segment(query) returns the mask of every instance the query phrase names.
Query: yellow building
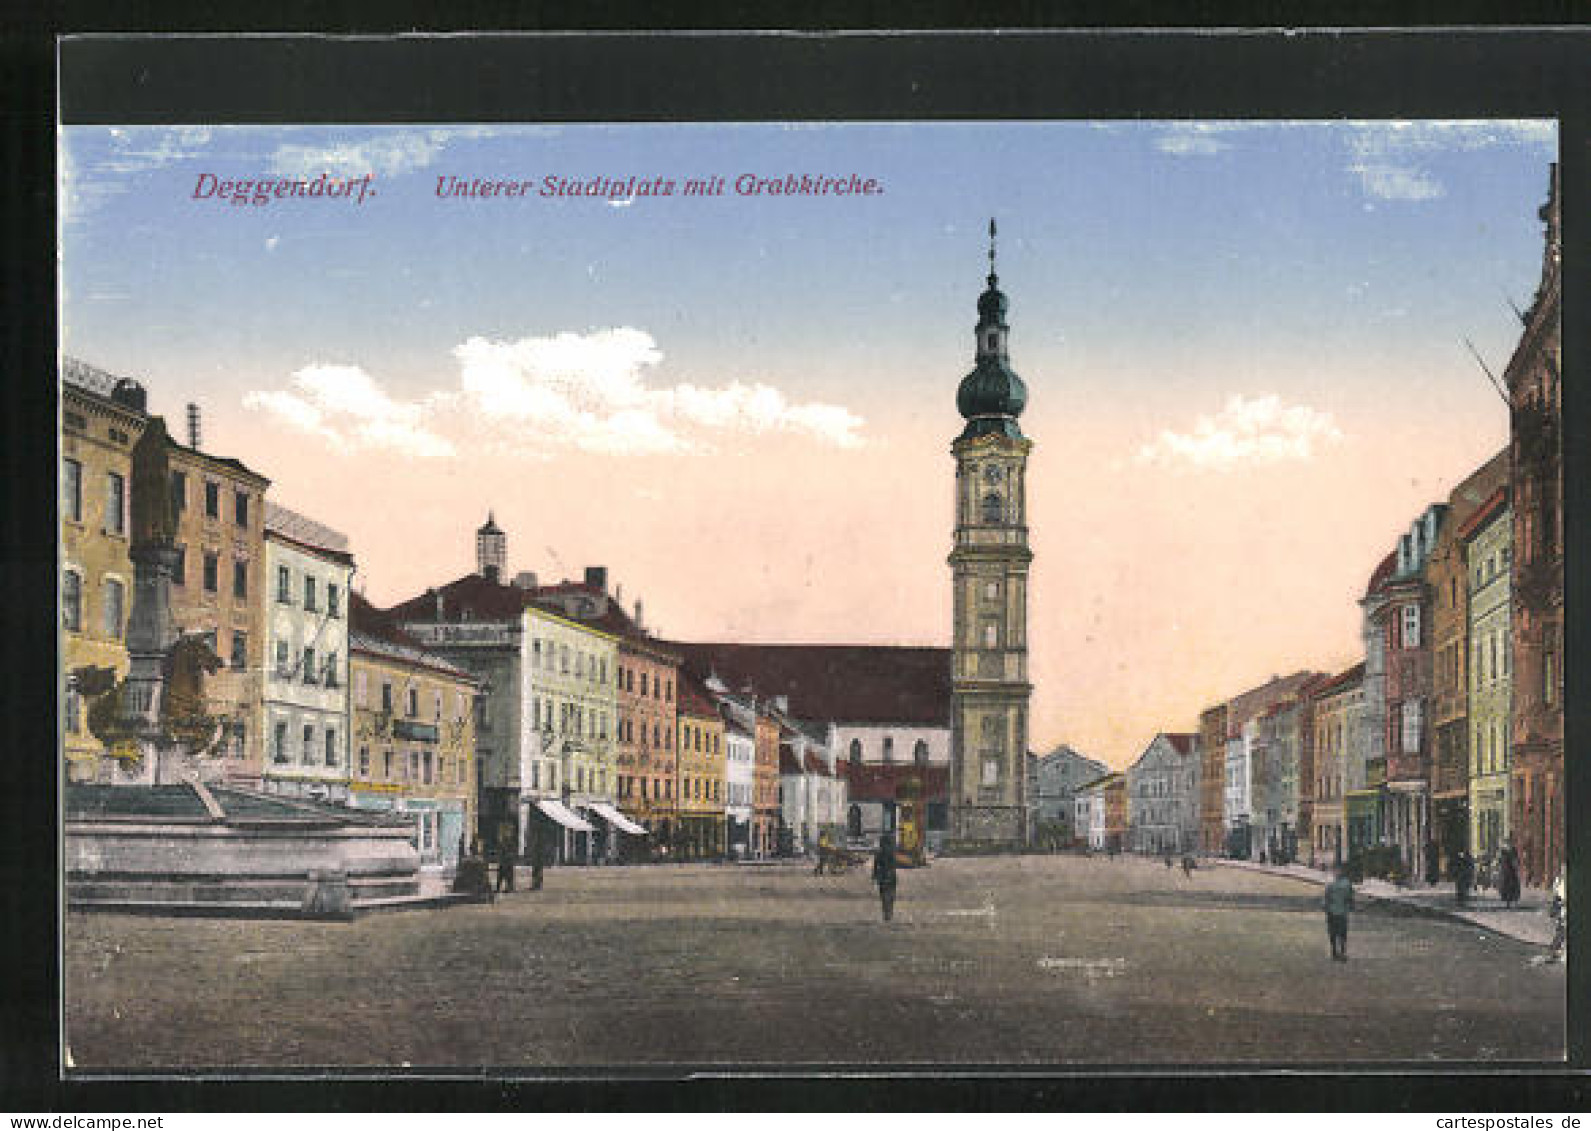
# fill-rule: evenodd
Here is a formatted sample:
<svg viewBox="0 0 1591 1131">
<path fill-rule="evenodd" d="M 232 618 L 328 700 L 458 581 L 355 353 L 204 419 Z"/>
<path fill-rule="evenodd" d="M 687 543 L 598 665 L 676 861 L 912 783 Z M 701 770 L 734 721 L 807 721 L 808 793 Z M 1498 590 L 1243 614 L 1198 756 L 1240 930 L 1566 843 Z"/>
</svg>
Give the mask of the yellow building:
<svg viewBox="0 0 1591 1131">
<path fill-rule="evenodd" d="M 128 670 L 125 630 L 133 593 L 133 568 L 129 557 L 131 449 L 143 432 L 146 418 L 144 389 L 132 381 L 123 381 L 70 358 L 63 364 L 61 402 L 60 522 L 63 708 L 63 749 L 68 780 L 89 781 L 108 774 L 110 767 L 101 762 L 105 749 L 89 731 L 84 698 L 79 692 L 72 674 L 81 667 L 109 668 L 119 680 Z"/>
<path fill-rule="evenodd" d="M 423 865 L 456 866 L 461 844 L 466 848 L 477 839 L 475 698 L 481 687 L 477 678 L 422 647 L 416 639 L 396 628 L 357 594 L 349 594 L 350 733 L 352 746 L 347 798 L 354 807 L 412 814 L 415 824 L 415 841 Z"/>
<path fill-rule="evenodd" d="M 261 784 L 265 744 L 264 683 L 265 644 L 264 619 L 264 501 L 270 481 L 233 459 L 214 456 L 172 440 L 169 452 L 172 500 L 177 522 L 175 543 L 180 555 L 172 577 L 171 610 L 179 632 L 203 633 L 225 666 L 205 683 L 210 711 L 225 718 L 224 773 L 228 781 L 256 787 Z"/>
<path fill-rule="evenodd" d="M 673 843 L 675 852 L 687 860 L 719 856 L 727 852 L 724 723 L 716 703 L 701 685 L 682 670 L 679 685 L 677 734 L 678 738 L 678 816 Z"/>
</svg>

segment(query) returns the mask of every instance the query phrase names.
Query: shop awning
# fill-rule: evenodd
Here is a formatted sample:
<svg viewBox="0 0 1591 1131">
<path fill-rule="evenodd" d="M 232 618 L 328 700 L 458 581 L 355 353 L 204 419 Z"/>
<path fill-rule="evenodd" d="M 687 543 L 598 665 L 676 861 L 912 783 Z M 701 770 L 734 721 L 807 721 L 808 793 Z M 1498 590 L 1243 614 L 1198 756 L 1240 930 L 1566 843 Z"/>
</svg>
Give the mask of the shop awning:
<svg viewBox="0 0 1591 1131">
<path fill-rule="evenodd" d="M 537 799 L 535 805 L 547 817 L 568 829 L 579 832 L 592 832 L 594 827 L 556 800 L 548 799 Z"/>
<path fill-rule="evenodd" d="M 632 821 L 610 806 L 599 802 L 594 802 L 588 807 L 620 831 L 633 835 L 640 836 L 647 835 L 648 830 Z"/>
</svg>

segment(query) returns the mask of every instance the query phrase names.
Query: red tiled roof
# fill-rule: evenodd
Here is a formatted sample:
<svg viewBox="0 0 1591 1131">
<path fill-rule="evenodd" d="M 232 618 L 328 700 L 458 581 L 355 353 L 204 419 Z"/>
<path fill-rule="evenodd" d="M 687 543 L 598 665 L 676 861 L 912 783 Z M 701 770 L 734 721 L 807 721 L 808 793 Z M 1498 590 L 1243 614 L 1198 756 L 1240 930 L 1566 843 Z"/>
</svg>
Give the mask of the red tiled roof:
<svg viewBox="0 0 1591 1131">
<path fill-rule="evenodd" d="M 1190 733 L 1167 733 L 1163 736 L 1168 740 L 1177 753 L 1184 756 L 1192 754 L 1196 748 L 1197 736 Z"/>
<path fill-rule="evenodd" d="M 944 802 L 948 796 L 949 768 L 942 765 L 917 766 L 905 763 L 895 764 L 852 764 L 849 779 L 849 796 L 852 801 L 896 800 L 899 785 L 914 775 L 921 778 L 924 802 Z"/>
<path fill-rule="evenodd" d="M 1275 703 L 1295 698 L 1301 693 L 1302 689 L 1321 674 L 1309 671 L 1300 671 L 1284 677 L 1279 677 L 1239 695 L 1228 702 L 1227 723 L 1227 737 L 1232 738 L 1241 737 L 1244 726 L 1249 720 L 1261 714 Z"/>
<path fill-rule="evenodd" d="M 378 611 L 358 591 L 348 593 L 349 642 L 350 650 L 424 666 L 462 680 L 479 683 L 477 677 L 440 656 L 427 650 L 421 641 L 397 626 L 389 615 Z"/>
<path fill-rule="evenodd" d="M 1395 550 L 1388 553 L 1373 571 L 1366 588 L 1366 596 L 1372 596 L 1385 587 L 1389 581 L 1396 567 L 1397 561 L 1397 552 Z"/>
<path fill-rule="evenodd" d="M 1348 669 L 1314 687 L 1311 692 L 1312 697 L 1318 699 L 1327 697 L 1363 681 L 1365 663 L 1361 661 Z"/>
<path fill-rule="evenodd" d="M 720 716 L 716 702 L 690 673 L 682 671 L 677 684 L 677 705 L 679 714 L 699 718 L 718 720 Z"/>
<path fill-rule="evenodd" d="M 788 695 L 790 715 L 797 719 L 948 726 L 951 695 L 951 653 L 947 648 L 850 645 L 806 645 L 674 642 L 667 646 L 683 654 L 685 666 L 702 679 L 714 673 L 735 691 L 750 685 L 761 696 Z"/>
<path fill-rule="evenodd" d="M 471 573 L 436 589 L 420 594 L 389 609 L 387 614 L 398 621 L 417 622 L 460 621 L 467 612 L 471 619 L 485 621 L 513 620 L 534 603 L 530 592 Z M 437 595 L 442 598 L 442 613 L 438 616 Z"/>
</svg>

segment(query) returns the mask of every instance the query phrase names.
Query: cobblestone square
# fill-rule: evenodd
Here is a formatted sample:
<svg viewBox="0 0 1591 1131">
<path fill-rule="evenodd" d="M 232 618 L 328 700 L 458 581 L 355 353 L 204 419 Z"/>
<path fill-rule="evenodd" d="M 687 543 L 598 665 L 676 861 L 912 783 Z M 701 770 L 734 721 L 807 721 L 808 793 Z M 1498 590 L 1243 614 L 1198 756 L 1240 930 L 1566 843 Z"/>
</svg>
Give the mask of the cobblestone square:
<svg viewBox="0 0 1591 1131">
<path fill-rule="evenodd" d="M 1468 925 L 1363 900 L 1352 919 L 1349 963 L 1330 962 L 1318 887 L 1291 878 L 1220 867 L 1202 867 L 1190 878 L 1153 860 L 1037 857 L 945 860 L 902 874 L 895 922 L 883 923 L 866 872 L 817 877 L 801 865 L 552 869 L 543 892 L 519 891 L 490 905 L 367 916 L 350 923 L 165 918 L 73 913 L 66 920 L 66 1030 L 77 1070 L 360 1067 L 460 1070 L 673 1065 L 1069 1065 L 1377 1061 L 1553 1061 L 1564 1055 L 1564 967 L 1531 963 L 1541 949 Z"/>
</svg>

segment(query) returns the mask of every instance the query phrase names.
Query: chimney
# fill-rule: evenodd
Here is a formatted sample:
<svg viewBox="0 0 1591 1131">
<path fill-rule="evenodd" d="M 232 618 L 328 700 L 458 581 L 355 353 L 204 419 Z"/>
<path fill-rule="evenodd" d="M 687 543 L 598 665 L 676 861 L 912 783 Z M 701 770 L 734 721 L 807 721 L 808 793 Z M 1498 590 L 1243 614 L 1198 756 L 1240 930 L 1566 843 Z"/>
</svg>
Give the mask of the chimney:
<svg viewBox="0 0 1591 1131">
<path fill-rule="evenodd" d="M 616 584 L 614 588 L 614 594 L 613 594 L 615 602 L 622 607 L 623 601 L 622 584 Z"/>
<path fill-rule="evenodd" d="M 428 591 L 434 600 L 435 612 L 435 620 L 440 623 L 444 618 L 444 598 L 439 590 L 433 588 Z"/>
<path fill-rule="evenodd" d="M 603 566 L 586 566 L 584 573 L 584 583 L 586 587 L 603 593 L 607 591 L 607 568 Z"/>
<path fill-rule="evenodd" d="M 772 701 L 775 707 L 782 713 L 788 714 L 789 708 L 788 696 L 784 694 L 774 696 Z"/>
<path fill-rule="evenodd" d="M 533 590 L 538 587 L 537 575 L 530 571 L 521 571 L 515 574 L 512 584 L 516 588 L 527 591 Z"/>
<path fill-rule="evenodd" d="M 187 406 L 187 416 L 189 440 L 189 447 L 196 451 L 201 448 L 200 409 L 196 403 L 190 402 Z"/>
<path fill-rule="evenodd" d="M 634 616 L 633 618 L 636 629 L 644 629 L 643 608 L 642 600 L 636 599 L 634 606 Z"/>
<path fill-rule="evenodd" d="M 115 403 L 140 413 L 147 412 L 147 395 L 145 389 L 138 382 L 125 378 L 118 381 L 112 390 L 111 398 Z"/>
</svg>

